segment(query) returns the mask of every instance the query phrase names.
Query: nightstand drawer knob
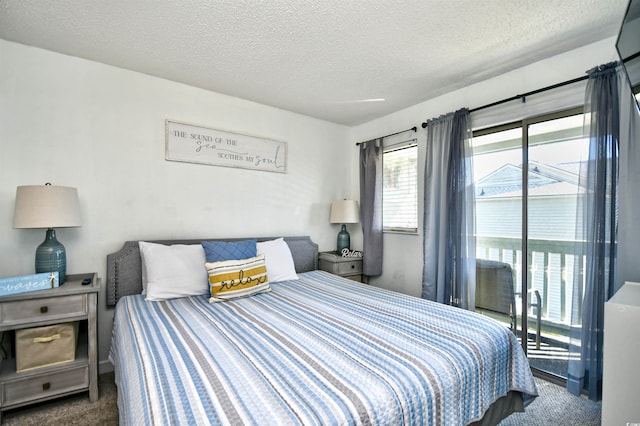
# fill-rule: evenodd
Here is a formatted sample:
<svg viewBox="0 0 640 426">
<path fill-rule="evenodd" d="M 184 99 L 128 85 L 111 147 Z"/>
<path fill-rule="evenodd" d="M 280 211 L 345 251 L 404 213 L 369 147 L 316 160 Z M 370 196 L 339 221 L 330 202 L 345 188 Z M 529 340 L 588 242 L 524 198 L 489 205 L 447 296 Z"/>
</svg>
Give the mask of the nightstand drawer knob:
<svg viewBox="0 0 640 426">
<path fill-rule="evenodd" d="M 355 269 L 355 265 L 352 264 L 351 267 L 353 269 Z"/>
<path fill-rule="evenodd" d="M 43 391 L 46 391 L 50 389 L 50 384 L 51 383 L 47 382 L 43 384 L 42 383 L 42 387 Z"/>
<path fill-rule="evenodd" d="M 43 314 L 48 312 L 48 308 L 47 306 L 44 306 L 40 307 L 40 313 L 42 313 Z"/>
</svg>

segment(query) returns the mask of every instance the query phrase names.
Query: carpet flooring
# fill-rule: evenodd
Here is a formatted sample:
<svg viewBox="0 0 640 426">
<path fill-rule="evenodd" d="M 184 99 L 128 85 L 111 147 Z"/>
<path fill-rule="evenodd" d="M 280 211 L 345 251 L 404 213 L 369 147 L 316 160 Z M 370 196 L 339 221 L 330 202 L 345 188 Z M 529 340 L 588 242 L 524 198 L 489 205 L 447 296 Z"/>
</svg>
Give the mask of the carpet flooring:
<svg viewBox="0 0 640 426">
<path fill-rule="evenodd" d="M 117 389 L 114 383 L 114 377 L 112 373 L 107 373 L 99 376 L 99 400 L 93 403 L 89 402 L 86 393 L 63 398 L 50 402 L 5 412 L 3 418 L 3 425 L 40 426 L 52 425 L 79 426 L 118 426 L 117 395 Z M 516 413 L 501 422 L 499 426 L 519 426 L 523 425 L 534 426 L 556 425 L 571 426 L 593 426 L 600 425 L 601 404 L 591 401 L 585 397 L 577 397 L 568 393 L 564 388 L 537 378 L 536 379 L 540 396 L 528 405 L 525 413 Z"/>
<path fill-rule="evenodd" d="M 514 413 L 501 422 L 499 426 L 520 426 L 524 425 L 531 426 L 597 426 L 601 424 L 601 403 L 592 401 L 585 396 L 575 396 L 562 387 L 538 378 L 536 380 L 539 396 L 528 405 L 524 413 Z"/>
</svg>

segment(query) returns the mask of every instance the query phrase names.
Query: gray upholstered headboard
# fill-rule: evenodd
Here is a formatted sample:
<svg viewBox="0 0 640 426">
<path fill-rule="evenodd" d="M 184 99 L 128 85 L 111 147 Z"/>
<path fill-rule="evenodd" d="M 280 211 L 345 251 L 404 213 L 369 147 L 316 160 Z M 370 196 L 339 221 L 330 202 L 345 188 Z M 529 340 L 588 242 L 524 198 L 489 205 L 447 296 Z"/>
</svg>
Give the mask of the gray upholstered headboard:
<svg viewBox="0 0 640 426">
<path fill-rule="evenodd" d="M 114 306 L 121 297 L 128 295 L 141 293 L 142 289 L 141 259 L 139 250 L 138 241 L 126 241 L 120 250 L 107 256 L 107 275 L 106 279 L 107 289 L 107 306 Z M 318 265 L 318 246 L 307 236 L 300 237 L 283 237 L 292 253 L 296 271 L 300 273 L 317 269 Z M 199 244 L 203 241 L 237 241 L 251 238 L 228 238 L 206 239 L 172 240 L 148 241 L 150 242 L 168 245 L 179 244 Z M 264 241 L 274 239 L 274 237 L 257 237 L 256 241 Z"/>
</svg>

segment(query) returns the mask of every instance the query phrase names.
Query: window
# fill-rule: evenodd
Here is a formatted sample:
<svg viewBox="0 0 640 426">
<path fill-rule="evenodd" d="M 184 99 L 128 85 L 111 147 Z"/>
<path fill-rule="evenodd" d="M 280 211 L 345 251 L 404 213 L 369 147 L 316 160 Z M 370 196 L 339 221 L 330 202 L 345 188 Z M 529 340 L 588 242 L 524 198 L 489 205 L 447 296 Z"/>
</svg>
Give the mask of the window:
<svg viewBox="0 0 640 426">
<path fill-rule="evenodd" d="M 417 194 L 418 190 L 417 179 L 417 145 L 414 144 L 397 148 L 391 148 L 384 151 L 383 156 L 383 231 L 388 232 L 411 233 L 417 233 Z"/>
</svg>

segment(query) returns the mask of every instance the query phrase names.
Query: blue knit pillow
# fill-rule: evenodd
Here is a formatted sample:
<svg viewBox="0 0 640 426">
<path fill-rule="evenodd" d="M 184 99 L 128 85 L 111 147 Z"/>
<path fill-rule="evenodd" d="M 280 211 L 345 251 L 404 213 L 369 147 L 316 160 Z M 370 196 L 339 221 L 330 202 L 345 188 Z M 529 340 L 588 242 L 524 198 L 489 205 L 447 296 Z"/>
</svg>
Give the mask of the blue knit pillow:
<svg viewBox="0 0 640 426">
<path fill-rule="evenodd" d="M 215 262 L 227 260 L 238 260 L 251 258 L 257 256 L 256 242 L 255 238 L 250 240 L 234 241 L 202 241 L 202 245 L 204 249 L 207 262 Z"/>
</svg>

